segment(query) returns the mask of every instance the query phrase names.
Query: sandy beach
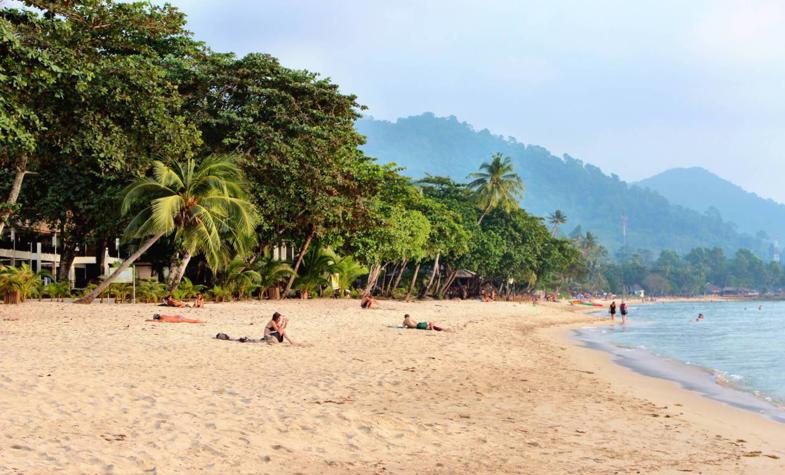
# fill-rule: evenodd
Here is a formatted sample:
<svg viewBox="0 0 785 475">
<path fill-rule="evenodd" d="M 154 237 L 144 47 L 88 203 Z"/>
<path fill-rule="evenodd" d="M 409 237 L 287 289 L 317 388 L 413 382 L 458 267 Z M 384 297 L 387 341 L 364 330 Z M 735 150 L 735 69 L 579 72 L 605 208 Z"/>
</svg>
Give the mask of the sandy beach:
<svg viewBox="0 0 785 475">
<path fill-rule="evenodd" d="M 151 305 L 37 303 L 0 307 L 0 473 L 148 473 L 369 473 L 682 474 L 769 474 L 785 472 L 785 425 L 705 398 L 668 382 L 641 376 L 610 362 L 608 355 L 579 347 L 567 337 L 569 327 L 597 322 L 565 305 L 463 302 L 379 302 L 379 309 L 361 310 L 357 301 L 294 301 L 209 304 L 204 310 L 184 309 L 181 315 L 206 320 L 206 324 L 171 324 L 144 321 L 161 309 Z M 277 309 L 290 317 L 290 335 L 303 346 L 238 343 L 213 339 L 216 333 L 258 338 L 270 314 Z M 397 329 L 406 311 L 416 319 L 434 321 L 453 330 L 444 333 Z"/>
</svg>

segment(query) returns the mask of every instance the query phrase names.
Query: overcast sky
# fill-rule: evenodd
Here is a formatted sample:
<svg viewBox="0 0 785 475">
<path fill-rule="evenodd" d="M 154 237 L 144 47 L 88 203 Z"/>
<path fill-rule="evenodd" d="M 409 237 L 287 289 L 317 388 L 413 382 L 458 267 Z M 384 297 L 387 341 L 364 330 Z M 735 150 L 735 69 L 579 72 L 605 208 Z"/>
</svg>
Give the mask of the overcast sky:
<svg viewBox="0 0 785 475">
<path fill-rule="evenodd" d="M 766 197 L 785 202 L 785 87 L 785 1 L 673 0 L 642 1 L 614 0 L 571 1 L 351 0 L 175 0 L 189 16 L 189 27 L 215 50 L 243 54 L 254 51 L 272 53 L 286 66 L 317 71 L 332 78 L 346 92 L 355 93 L 374 117 L 391 120 L 428 111 L 441 115 L 453 115 L 477 127 L 543 146 L 558 154 L 567 153 L 633 182 L 676 166 L 702 166 Z"/>
</svg>

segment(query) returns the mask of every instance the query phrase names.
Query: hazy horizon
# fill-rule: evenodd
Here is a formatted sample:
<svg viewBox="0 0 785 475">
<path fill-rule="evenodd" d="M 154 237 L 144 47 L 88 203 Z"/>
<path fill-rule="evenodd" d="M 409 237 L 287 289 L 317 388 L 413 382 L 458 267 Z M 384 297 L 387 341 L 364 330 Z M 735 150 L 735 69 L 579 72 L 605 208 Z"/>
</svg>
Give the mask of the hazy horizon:
<svg viewBox="0 0 785 475">
<path fill-rule="evenodd" d="M 272 53 L 288 66 L 320 72 L 336 81 L 345 92 L 355 93 L 374 118 L 392 120 L 429 111 L 441 116 L 454 115 L 476 127 L 545 147 L 557 154 L 567 153 L 633 182 L 674 167 L 701 166 L 761 196 L 785 202 L 785 189 L 779 186 L 778 175 L 785 174 L 785 161 L 777 159 L 785 145 L 785 96 L 779 91 L 785 72 L 785 30 L 777 28 L 785 18 L 785 4 L 772 1 L 620 2 L 607 0 L 588 4 L 576 1 L 538 2 L 415 2 L 267 1 L 220 3 L 180 0 L 175 3 L 188 14 L 190 28 L 213 49 L 241 54 L 256 51 Z"/>
</svg>

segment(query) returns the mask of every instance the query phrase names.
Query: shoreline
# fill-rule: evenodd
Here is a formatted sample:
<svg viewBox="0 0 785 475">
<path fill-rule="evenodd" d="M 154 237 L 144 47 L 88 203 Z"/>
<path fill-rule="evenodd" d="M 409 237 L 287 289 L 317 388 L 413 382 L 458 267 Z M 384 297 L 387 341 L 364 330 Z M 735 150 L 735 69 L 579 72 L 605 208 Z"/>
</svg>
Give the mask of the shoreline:
<svg viewBox="0 0 785 475">
<path fill-rule="evenodd" d="M 740 387 L 728 381 L 717 380 L 722 376 L 715 369 L 690 364 L 680 360 L 656 355 L 646 349 L 620 346 L 593 334 L 595 330 L 602 328 L 589 326 L 573 329 L 568 337 L 581 347 L 595 350 L 608 354 L 613 364 L 627 368 L 640 375 L 671 381 L 678 384 L 682 389 L 697 393 L 709 399 L 763 416 L 779 423 L 785 424 L 785 407 L 774 402 L 774 398 L 754 389 Z"/>
<path fill-rule="evenodd" d="M 785 435 L 785 420 L 780 421 L 749 408 L 740 407 L 731 403 L 713 398 L 697 389 L 693 389 L 683 386 L 682 382 L 668 377 L 645 374 L 630 366 L 618 362 L 616 353 L 605 349 L 587 346 L 586 342 L 575 336 L 575 332 L 587 327 L 602 327 L 601 322 L 600 325 L 586 324 L 570 324 L 554 328 L 545 328 L 540 330 L 541 334 L 555 343 L 567 345 L 567 353 L 575 365 L 585 371 L 590 371 L 598 376 L 625 395 L 646 399 L 661 407 L 678 412 L 681 417 L 720 436 L 759 444 L 763 456 L 785 457 L 785 447 L 774 443 Z M 752 394 L 737 390 L 754 398 Z"/>
<path fill-rule="evenodd" d="M 360 310 L 357 300 L 309 300 L 210 304 L 204 309 L 181 309 L 177 313 L 207 321 L 202 325 L 145 322 L 159 308 L 153 305 L 37 303 L 0 307 L 0 413 L 0 473 L 317 473 L 456 474 L 483 473 L 571 474 L 652 473 L 770 474 L 785 471 L 783 425 L 703 397 L 668 381 L 645 377 L 613 363 L 606 354 L 580 346 L 567 338 L 572 328 L 600 323 L 568 305 L 434 301 L 410 303 L 381 300 L 373 310 Z M 215 333 L 257 337 L 270 314 L 277 310 L 290 317 L 291 336 L 303 346 L 245 344 L 215 340 Z M 397 329 L 403 312 L 448 327 L 450 333 Z"/>
</svg>

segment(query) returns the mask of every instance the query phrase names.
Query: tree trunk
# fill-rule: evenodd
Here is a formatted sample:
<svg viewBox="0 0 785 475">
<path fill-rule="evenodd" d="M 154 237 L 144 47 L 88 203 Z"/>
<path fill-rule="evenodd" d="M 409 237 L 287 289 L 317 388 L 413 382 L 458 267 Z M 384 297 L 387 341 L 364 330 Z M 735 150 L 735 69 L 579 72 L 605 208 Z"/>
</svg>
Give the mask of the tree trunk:
<svg viewBox="0 0 785 475">
<path fill-rule="evenodd" d="M 438 290 L 438 292 L 440 296 L 444 296 L 454 281 L 457 275 L 458 271 L 458 269 L 454 269 L 456 270 L 451 271 L 443 286 Z"/>
<path fill-rule="evenodd" d="M 375 286 L 378 276 L 381 271 L 381 264 L 374 264 L 369 272 L 367 284 L 364 293 L 366 295 L 370 295 L 372 291 Z"/>
<path fill-rule="evenodd" d="M 104 269 L 106 253 L 105 251 L 106 245 L 106 239 L 98 239 L 96 242 L 95 250 L 96 264 L 100 273 Z"/>
<path fill-rule="evenodd" d="M 407 301 L 410 297 L 415 286 L 417 277 L 420 269 L 420 264 L 419 261 L 416 265 L 413 276 L 412 277 L 409 288 L 406 295 L 406 299 Z"/>
<path fill-rule="evenodd" d="M 20 193 L 24 177 L 27 173 L 28 156 L 25 154 L 21 156 L 20 161 L 17 165 L 16 168 L 14 180 L 6 202 L 9 204 L 16 204 Z M 6 222 L 11 215 L 0 218 L 0 236 L 2 236 Z"/>
<path fill-rule="evenodd" d="M 192 257 L 191 251 L 186 251 L 179 263 L 176 267 L 174 273 L 170 275 L 169 282 L 166 291 L 170 293 L 175 290 L 181 281 L 183 277 L 186 270 L 187 266 L 190 261 Z"/>
<path fill-rule="evenodd" d="M 427 285 L 423 289 L 421 297 L 425 297 L 430 291 L 433 285 L 434 281 L 436 275 L 438 270 L 440 257 L 440 253 L 437 253 L 434 262 L 432 271 Z"/>
<path fill-rule="evenodd" d="M 395 264 L 392 270 L 389 274 L 385 273 L 385 278 L 382 286 L 382 290 L 385 295 L 390 295 L 392 291 L 392 287 L 399 270 L 399 265 Z"/>
<path fill-rule="evenodd" d="M 142 244 L 139 249 L 126 259 L 108 278 L 103 281 L 91 292 L 87 295 L 75 301 L 75 303 L 80 303 L 89 304 L 109 286 L 121 273 L 127 269 L 153 245 L 157 241 L 165 234 L 163 233 L 158 233 L 150 238 Z"/>
<path fill-rule="evenodd" d="M 477 224 L 480 225 L 484 218 L 490 210 L 491 208 L 491 204 L 489 203 L 486 207 L 481 215 L 478 220 Z"/>
<path fill-rule="evenodd" d="M 71 240 L 63 239 L 63 245 L 60 256 L 60 262 L 55 280 L 59 282 L 62 281 L 69 281 L 70 270 L 75 259 L 75 250 L 76 244 Z"/>
<path fill-rule="evenodd" d="M 408 264 L 408 259 L 404 259 L 401 264 L 400 268 L 394 282 L 391 287 L 389 291 L 390 295 L 396 289 L 397 289 Z"/>
<path fill-rule="evenodd" d="M 291 290 L 299 268 L 306 253 L 312 241 L 316 231 L 311 230 L 299 254 L 294 267 L 293 272 L 288 282 L 283 295 L 285 299 Z"/>
</svg>

